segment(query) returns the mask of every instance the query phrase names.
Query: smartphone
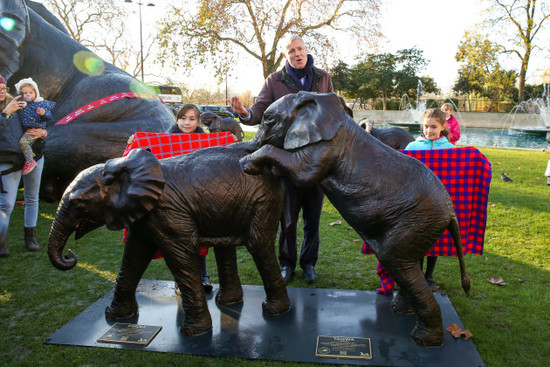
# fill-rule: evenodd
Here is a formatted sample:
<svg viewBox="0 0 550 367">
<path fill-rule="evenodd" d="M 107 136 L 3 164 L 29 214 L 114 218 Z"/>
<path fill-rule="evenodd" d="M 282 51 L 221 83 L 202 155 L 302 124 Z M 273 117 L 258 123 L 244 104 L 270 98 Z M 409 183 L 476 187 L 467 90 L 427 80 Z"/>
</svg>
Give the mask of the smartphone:
<svg viewBox="0 0 550 367">
<path fill-rule="evenodd" d="M 16 93 L 14 97 L 15 99 L 18 96 L 22 97 L 18 99 L 20 100 L 18 101 L 24 101 L 23 96 L 25 94 L 21 91 L 20 91 Z"/>
</svg>

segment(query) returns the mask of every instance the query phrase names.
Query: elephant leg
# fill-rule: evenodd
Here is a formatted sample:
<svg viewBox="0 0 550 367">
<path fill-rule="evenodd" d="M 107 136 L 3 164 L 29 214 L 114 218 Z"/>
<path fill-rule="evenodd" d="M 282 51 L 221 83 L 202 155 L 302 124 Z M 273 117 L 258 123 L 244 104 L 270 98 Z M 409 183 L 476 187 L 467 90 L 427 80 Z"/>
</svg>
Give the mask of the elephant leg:
<svg viewBox="0 0 550 367">
<path fill-rule="evenodd" d="M 182 306 L 185 312 L 183 324 L 181 328 L 182 333 L 189 336 L 202 334 L 208 332 L 212 329 L 212 322 L 210 314 L 208 310 L 205 294 L 202 284 L 201 269 L 201 257 L 197 251 L 192 251 L 182 250 L 182 247 L 195 249 L 194 245 L 180 239 L 169 244 L 161 252 L 169 269 L 173 275 L 181 294 Z"/>
<path fill-rule="evenodd" d="M 225 247 L 217 247 L 214 249 L 219 277 L 219 281 L 220 289 L 216 296 L 216 303 L 220 305 L 229 305 L 242 302 L 243 298 L 243 292 L 237 268 L 236 251 L 235 247 Z"/>
<path fill-rule="evenodd" d="M 113 320 L 123 318 L 129 318 L 138 315 L 138 306 L 135 295 L 137 287 L 154 254 L 155 248 L 143 240 L 141 236 L 132 234 L 133 231 L 129 231 L 127 240 L 125 245 L 121 268 L 116 281 L 113 299 L 110 305 L 105 308 L 105 315 L 107 320 Z"/>
<path fill-rule="evenodd" d="M 286 288 L 286 285 L 282 277 L 280 267 L 275 254 L 275 240 L 277 228 L 277 223 L 274 221 L 275 225 L 268 227 L 262 223 L 257 224 L 253 223 L 250 225 L 252 233 L 249 236 L 250 240 L 247 247 L 254 261 L 262 279 L 267 298 L 262 302 L 263 311 L 265 314 L 273 316 L 287 312 L 290 308 L 290 302 Z M 263 221 L 264 216 L 258 215 L 259 222 Z"/>
<path fill-rule="evenodd" d="M 394 261 L 384 265 L 390 274 L 400 286 L 400 290 L 393 303 L 392 307 L 402 312 L 409 311 L 411 303 L 417 316 L 416 325 L 410 335 L 412 340 L 418 345 L 425 347 L 435 347 L 439 346 L 443 343 L 444 335 L 440 307 L 428 285 L 420 268 L 419 260 L 397 263 Z"/>
</svg>

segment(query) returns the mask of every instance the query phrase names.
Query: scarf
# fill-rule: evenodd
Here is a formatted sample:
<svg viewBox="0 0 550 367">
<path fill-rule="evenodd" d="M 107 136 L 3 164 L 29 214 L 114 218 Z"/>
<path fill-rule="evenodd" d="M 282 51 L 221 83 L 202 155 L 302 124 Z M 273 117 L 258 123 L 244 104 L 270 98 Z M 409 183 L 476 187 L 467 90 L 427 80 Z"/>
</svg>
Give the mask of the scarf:
<svg viewBox="0 0 550 367">
<path fill-rule="evenodd" d="M 288 61 L 286 61 L 285 68 L 287 72 L 295 83 L 301 90 L 306 91 L 311 91 L 313 79 L 313 59 L 312 55 L 308 54 L 307 57 L 307 61 L 306 66 L 302 69 L 297 69 L 291 66 Z M 301 78 L 305 78 L 303 85 L 302 83 Z"/>
</svg>

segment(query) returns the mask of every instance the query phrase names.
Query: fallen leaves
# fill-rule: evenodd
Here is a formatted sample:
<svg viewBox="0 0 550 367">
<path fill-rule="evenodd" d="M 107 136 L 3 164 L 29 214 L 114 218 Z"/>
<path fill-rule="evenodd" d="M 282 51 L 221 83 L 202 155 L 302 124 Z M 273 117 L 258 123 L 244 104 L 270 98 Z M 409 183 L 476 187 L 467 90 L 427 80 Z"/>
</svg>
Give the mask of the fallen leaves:
<svg viewBox="0 0 550 367">
<path fill-rule="evenodd" d="M 502 277 L 500 277 L 497 279 L 493 277 L 490 277 L 486 280 L 491 284 L 496 285 L 503 286 L 507 285 L 506 281 L 505 283 Z"/>
<path fill-rule="evenodd" d="M 337 221 L 329 223 L 328 225 L 332 227 L 336 225 L 340 225 L 342 224 L 341 220 L 337 220 Z"/>
<path fill-rule="evenodd" d="M 453 336 L 455 338 L 461 338 L 463 335 L 466 340 L 467 340 L 473 337 L 473 334 L 468 330 L 464 330 L 459 327 L 456 323 L 452 323 L 446 330 L 450 332 Z"/>
</svg>

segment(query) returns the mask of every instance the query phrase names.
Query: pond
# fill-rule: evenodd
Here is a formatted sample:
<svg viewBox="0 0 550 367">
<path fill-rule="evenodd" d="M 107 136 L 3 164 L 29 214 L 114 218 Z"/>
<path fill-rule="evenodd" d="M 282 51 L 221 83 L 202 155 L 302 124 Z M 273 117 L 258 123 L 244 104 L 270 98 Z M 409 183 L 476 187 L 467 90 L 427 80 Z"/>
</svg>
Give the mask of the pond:
<svg viewBox="0 0 550 367">
<path fill-rule="evenodd" d="M 464 146 L 487 147 L 529 148 L 530 149 L 546 149 L 550 144 L 547 143 L 544 135 L 538 134 L 532 134 L 520 133 L 505 129 L 470 128 L 461 127 L 461 137 L 457 144 Z M 245 131 L 257 131 L 257 126 L 249 126 L 241 125 Z M 411 130 L 410 132 L 415 138 L 419 136 L 421 132 L 420 130 Z M 375 127 L 379 128 L 390 127 L 390 124 L 382 125 L 375 124 Z"/>
<path fill-rule="evenodd" d="M 535 134 L 519 133 L 506 129 L 469 128 L 461 128 L 461 136 L 458 142 L 458 145 L 466 146 L 485 147 L 498 147 L 519 148 L 542 149 L 547 148 L 550 144 L 546 142 L 545 136 L 540 134 Z M 415 138 L 419 136 L 421 132 L 417 130 L 418 131 L 410 131 Z"/>
</svg>

